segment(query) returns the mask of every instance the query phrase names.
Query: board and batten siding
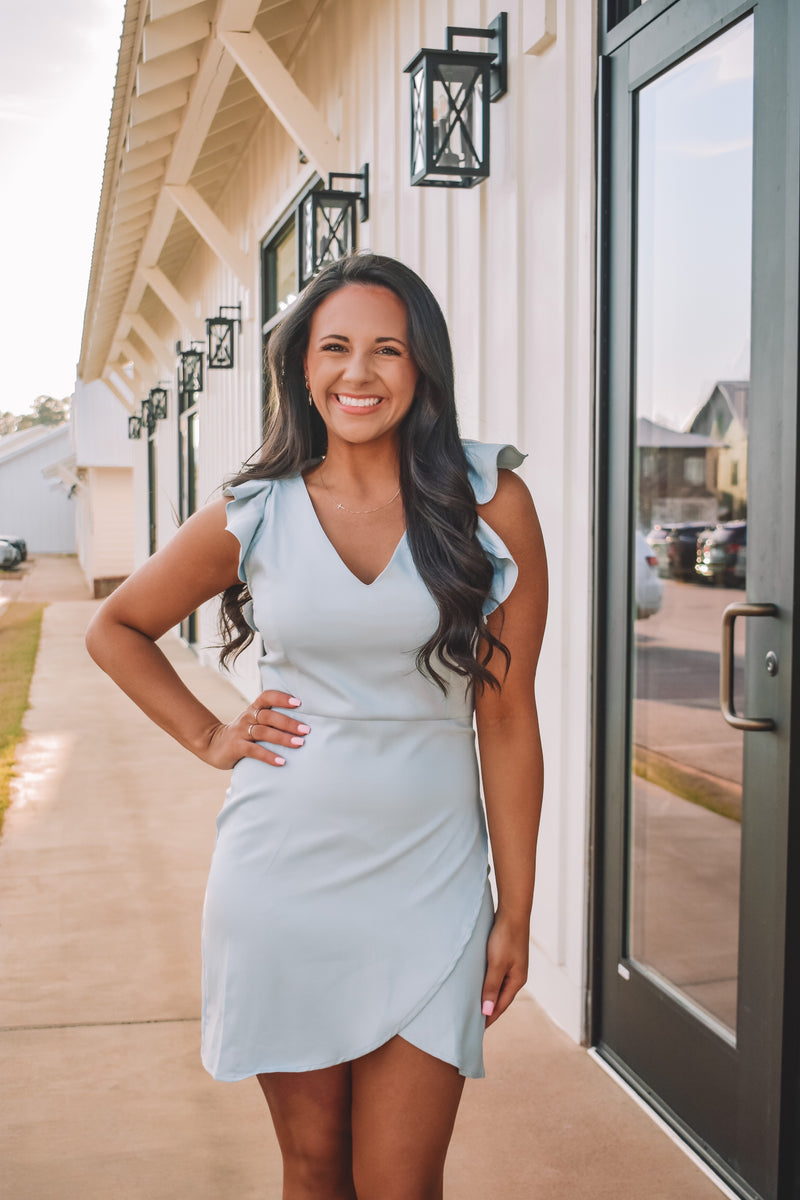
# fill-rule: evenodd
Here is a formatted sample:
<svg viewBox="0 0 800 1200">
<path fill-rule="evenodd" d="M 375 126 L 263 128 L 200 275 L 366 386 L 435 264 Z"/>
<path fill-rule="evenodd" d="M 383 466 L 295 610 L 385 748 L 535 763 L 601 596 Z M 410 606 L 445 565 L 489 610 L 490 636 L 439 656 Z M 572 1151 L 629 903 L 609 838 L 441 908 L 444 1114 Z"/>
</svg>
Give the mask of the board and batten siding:
<svg viewBox="0 0 800 1200">
<path fill-rule="evenodd" d="M 521 472 L 531 488 L 542 520 L 550 561 L 551 609 L 538 686 L 546 761 L 546 792 L 534 917 L 530 989 L 576 1040 L 583 1034 L 585 992 L 593 461 L 594 131 L 595 5 L 586 0 L 559 0 L 556 42 L 543 53 L 526 53 L 540 37 L 545 0 L 509 2 L 509 93 L 491 108 L 491 178 L 471 190 L 412 188 L 409 183 L 409 80 L 402 69 L 422 46 L 443 46 L 446 25 L 484 26 L 497 14 L 493 6 L 474 0 L 337 0 L 322 7 L 292 67 L 295 79 L 341 139 L 343 171 L 370 164 L 370 220 L 358 226 L 359 246 L 399 257 L 425 277 L 446 312 L 453 343 L 459 411 L 463 435 L 490 441 L 512 441 L 529 455 Z M 266 110 L 216 209 L 249 258 L 252 270 L 249 290 L 199 241 L 176 286 L 203 317 L 242 300 L 244 321 L 235 370 L 210 372 L 200 403 L 199 500 L 210 498 L 260 441 L 261 403 L 259 248 L 313 174 L 272 112 Z M 175 412 L 159 428 L 159 544 L 172 535 L 177 499 Z M 144 441 L 137 446 L 137 559 L 146 551 L 146 467 Z M 215 605 L 201 613 L 200 639 L 209 648 L 216 640 Z M 255 688 L 254 655 L 244 656 L 240 687 Z"/>
<path fill-rule="evenodd" d="M 76 546 L 74 507 L 66 491 L 55 478 L 46 478 L 42 472 L 71 455 L 72 449 L 69 425 L 65 424 L 56 428 L 36 427 L 0 438 L 0 533 L 24 537 L 29 553 L 75 554 Z"/>
</svg>

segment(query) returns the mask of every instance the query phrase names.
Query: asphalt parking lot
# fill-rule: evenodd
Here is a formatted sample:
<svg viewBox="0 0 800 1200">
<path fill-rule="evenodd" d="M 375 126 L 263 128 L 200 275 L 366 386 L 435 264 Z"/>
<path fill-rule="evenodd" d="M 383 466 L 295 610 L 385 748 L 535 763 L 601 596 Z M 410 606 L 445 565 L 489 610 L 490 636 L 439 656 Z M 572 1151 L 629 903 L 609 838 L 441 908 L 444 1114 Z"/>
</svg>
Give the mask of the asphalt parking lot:
<svg viewBox="0 0 800 1200">
<path fill-rule="evenodd" d="M 722 615 L 727 604 L 744 599 L 743 591 L 665 579 L 662 606 L 657 615 L 635 622 L 636 668 L 636 698 L 634 704 L 634 741 L 687 766 L 715 775 L 734 784 L 741 785 L 743 735 L 726 724 L 719 709 L 719 669 Z M 742 693 L 745 622 L 738 621 L 735 633 L 736 691 Z"/>
</svg>

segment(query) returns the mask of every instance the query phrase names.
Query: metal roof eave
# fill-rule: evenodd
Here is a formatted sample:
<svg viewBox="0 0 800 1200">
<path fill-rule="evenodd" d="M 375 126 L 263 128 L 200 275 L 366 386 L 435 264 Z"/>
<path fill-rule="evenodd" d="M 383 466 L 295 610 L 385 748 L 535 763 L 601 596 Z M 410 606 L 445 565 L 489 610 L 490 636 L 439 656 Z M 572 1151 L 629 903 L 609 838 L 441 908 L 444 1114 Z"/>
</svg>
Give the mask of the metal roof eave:
<svg viewBox="0 0 800 1200">
<path fill-rule="evenodd" d="M 123 358 L 134 363 L 136 387 L 145 386 L 152 368 L 165 358 L 175 330 L 151 326 L 150 300 L 155 300 L 158 317 L 165 308 L 170 324 L 197 337 L 198 323 L 175 284 L 198 236 L 229 266 L 244 286 L 251 285 L 251 265 L 215 211 L 220 183 L 229 179 L 259 117 L 259 99 L 323 174 L 337 166 L 339 141 L 291 76 L 293 62 L 325 0 L 127 0 L 78 367 L 83 382 L 107 377 Z M 217 115 L 225 132 L 226 170 L 221 172 Z"/>
<path fill-rule="evenodd" d="M 120 45 L 110 118 L 102 184 L 98 210 L 82 332 L 82 339 L 77 374 L 82 377 L 86 363 L 88 343 L 92 329 L 97 298 L 101 287 L 110 220 L 114 211 L 114 198 L 116 193 L 127 131 L 128 116 L 133 91 L 141 41 L 149 0 L 126 0 L 120 39 Z"/>
</svg>

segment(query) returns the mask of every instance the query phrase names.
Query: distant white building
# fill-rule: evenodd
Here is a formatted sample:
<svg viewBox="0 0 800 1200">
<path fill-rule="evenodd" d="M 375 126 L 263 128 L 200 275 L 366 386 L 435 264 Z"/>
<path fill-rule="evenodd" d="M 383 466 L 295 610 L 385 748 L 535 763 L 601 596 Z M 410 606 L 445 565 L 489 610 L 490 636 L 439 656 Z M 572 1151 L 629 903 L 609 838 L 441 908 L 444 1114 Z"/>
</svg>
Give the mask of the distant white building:
<svg viewBox="0 0 800 1200">
<path fill-rule="evenodd" d="M 31 553 L 75 553 L 76 545 L 74 510 L 69 491 L 62 487 L 51 469 L 71 451 L 70 425 L 64 424 L 59 426 L 35 426 L 0 438 L 0 532 L 24 537 Z"/>
</svg>

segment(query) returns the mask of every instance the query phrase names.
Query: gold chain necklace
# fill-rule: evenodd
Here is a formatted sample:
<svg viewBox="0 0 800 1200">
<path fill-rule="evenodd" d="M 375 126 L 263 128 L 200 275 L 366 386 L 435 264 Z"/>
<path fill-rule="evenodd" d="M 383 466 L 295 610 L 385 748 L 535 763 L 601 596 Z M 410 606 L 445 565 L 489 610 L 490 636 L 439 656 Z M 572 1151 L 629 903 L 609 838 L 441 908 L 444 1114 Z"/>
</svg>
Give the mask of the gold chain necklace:
<svg viewBox="0 0 800 1200">
<path fill-rule="evenodd" d="M 401 491 L 401 487 L 399 487 L 393 496 L 389 500 L 378 506 L 367 510 L 353 510 L 336 500 L 325 481 L 324 474 L 320 473 L 319 477 L 322 484 L 336 506 L 337 510 L 341 510 L 353 515 L 368 515 L 387 507 L 393 503 L 398 497 Z"/>
</svg>

